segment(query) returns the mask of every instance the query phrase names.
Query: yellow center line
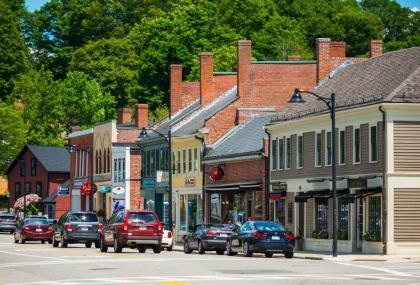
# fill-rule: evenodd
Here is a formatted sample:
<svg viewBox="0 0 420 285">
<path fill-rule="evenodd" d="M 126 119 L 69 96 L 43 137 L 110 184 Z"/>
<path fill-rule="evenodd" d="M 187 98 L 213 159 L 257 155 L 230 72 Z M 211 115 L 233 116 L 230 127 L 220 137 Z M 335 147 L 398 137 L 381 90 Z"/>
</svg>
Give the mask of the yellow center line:
<svg viewBox="0 0 420 285">
<path fill-rule="evenodd" d="M 190 284 L 186 282 L 174 281 L 169 280 L 167 281 L 163 281 L 159 282 L 162 284 L 169 285 L 186 285 Z"/>
</svg>

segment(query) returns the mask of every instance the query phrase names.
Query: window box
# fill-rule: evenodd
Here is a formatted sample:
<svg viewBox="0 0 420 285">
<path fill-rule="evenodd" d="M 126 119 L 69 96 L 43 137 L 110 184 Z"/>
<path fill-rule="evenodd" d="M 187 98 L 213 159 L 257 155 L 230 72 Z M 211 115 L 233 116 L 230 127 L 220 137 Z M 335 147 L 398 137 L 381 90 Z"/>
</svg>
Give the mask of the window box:
<svg viewBox="0 0 420 285">
<path fill-rule="evenodd" d="M 383 254 L 383 243 L 379 241 L 371 241 L 363 240 L 362 245 L 362 252 L 368 254 Z"/>
<path fill-rule="evenodd" d="M 312 238 L 317 239 L 328 239 L 329 236 L 328 231 L 324 230 L 314 230 L 312 233 Z"/>
<path fill-rule="evenodd" d="M 332 246 L 332 239 L 320 239 L 306 238 L 304 241 L 304 245 L 303 249 L 305 250 L 312 251 L 318 251 L 331 252 Z M 345 253 L 352 253 L 352 241 L 350 240 L 338 240 L 337 244 L 338 248 L 338 252 Z"/>
</svg>

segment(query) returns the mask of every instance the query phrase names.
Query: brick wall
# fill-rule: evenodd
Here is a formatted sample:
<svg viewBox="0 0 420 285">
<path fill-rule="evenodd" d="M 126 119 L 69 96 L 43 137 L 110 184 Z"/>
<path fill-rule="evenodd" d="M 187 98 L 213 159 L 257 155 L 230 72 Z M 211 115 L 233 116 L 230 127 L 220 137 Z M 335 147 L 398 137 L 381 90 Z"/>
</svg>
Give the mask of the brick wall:
<svg viewBox="0 0 420 285">
<path fill-rule="evenodd" d="M 140 191 L 141 181 L 140 183 L 141 173 L 141 159 L 140 150 L 134 149 L 130 149 L 130 180 L 131 178 L 130 185 L 130 210 L 137 210 L 144 209 L 144 202 L 141 196 Z"/>
<path fill-rule="evenodd" d="M 139 140 L 139 138 L 138 138 L 141 131 L 141 129 L 129 128 L 118 128 L 117 126 L 117 142 L 122 143 L 131 143 L 135 142 Z"/>
</svg>

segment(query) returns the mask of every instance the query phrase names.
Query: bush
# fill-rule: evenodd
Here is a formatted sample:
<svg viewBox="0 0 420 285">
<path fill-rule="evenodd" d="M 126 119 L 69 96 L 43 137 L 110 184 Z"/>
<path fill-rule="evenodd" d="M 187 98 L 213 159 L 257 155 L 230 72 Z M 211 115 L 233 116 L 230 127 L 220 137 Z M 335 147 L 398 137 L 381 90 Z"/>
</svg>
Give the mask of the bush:
<svg viewBox="0 0 420 285">
<path fill-rule="evenodd" d="M 348 240 L 348 232 L 346 231 L 338 231 L 337 234 L 337 239 L 340 240 Z"/>
<path fill-rule="evenodd" d="M 372 241 L 376 242 L 381 241 L 381 237 L 380 233 L 376 232 L 368 232 L 366 233 L 362 236 L 362 238 L 363 240 L 368 241 Z"/>
<path fill-rule="evenodd" d="M 312 233 L 312 238 L 319 239 L 328 239 L 329 236 L 328 231 L 324 230 L 314 230 Z"/>
</svg>

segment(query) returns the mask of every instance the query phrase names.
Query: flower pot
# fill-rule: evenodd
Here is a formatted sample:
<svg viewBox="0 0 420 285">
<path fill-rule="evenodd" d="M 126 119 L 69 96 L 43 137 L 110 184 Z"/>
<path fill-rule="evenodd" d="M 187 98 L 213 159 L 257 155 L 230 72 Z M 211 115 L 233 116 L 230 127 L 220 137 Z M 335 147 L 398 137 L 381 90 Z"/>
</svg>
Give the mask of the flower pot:
<svg viewBox="0 0 420 285">
<path fill-rule="evenodd" d="M 362 252 L 368 254 L 383 254 L 383 245 L 381 241 L 377 242 L 378 241 L 363 241 L 362 244 Z"/>
</svg>

